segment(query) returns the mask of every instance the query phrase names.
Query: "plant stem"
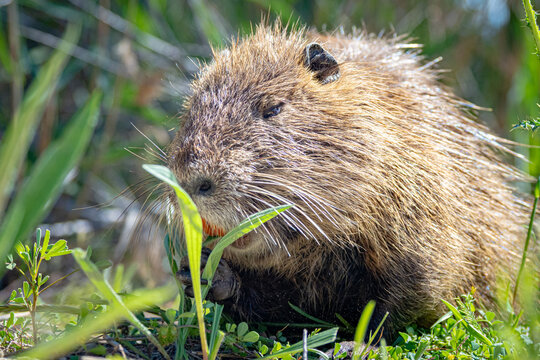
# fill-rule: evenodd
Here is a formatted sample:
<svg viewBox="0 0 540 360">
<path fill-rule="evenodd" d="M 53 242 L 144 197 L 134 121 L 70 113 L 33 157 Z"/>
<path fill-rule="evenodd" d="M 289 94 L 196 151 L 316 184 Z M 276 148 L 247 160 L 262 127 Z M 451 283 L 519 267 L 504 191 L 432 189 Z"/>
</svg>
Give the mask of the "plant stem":
<svg viewBox="0 0 540 360">
<path fill-rule="evenodd" d="M 38 333 L 36 319 L 36 309 L 38 297 L 38 291 L 39 291 L 37 282 L 36 280 L 37 274 L 36 275 L 32 280 L 33 280 L 32 284 L 31 284 L 33 296 L 30 312 L 31 316 L 33 341 L 34 345 L 36 345 L 38 341 Z M 36 268 L 36 273 L 38 272 Z"/>
<path fill-rule="evenodd" d="M 529 24 L 536 44 L 537 54 L 540 58 L 540 31 L 538 26 L 536 22 L 536 13 L 533 8 L 531 1 L 532 0 L 523 0 L 523 5 L 525 9 L 527 20 Z"/>
<path fill-rule="evenodd" d="M 533 228 L 534 224 L 534 219 L 537 207 L 539 196 L 540 198 L 540 178 L 536 184 L 534 192 L 535 197 L 529 223 L 527 235 L 524 246 L 520 267 L 516 278 L 515 285 L 513 293 L 513 303 L 515 307 L 517 292 L 521 276 L 525 266 L 528 249 Z"/>
<path fill-rule="evenodd" d="M 32 308 L 30 311 L 32 326 L 32 332 L 33 344 L 36 345 L 37 343 L 37 330 L 36 317 L 36 313 L 35 309 Z"/>
</svg>

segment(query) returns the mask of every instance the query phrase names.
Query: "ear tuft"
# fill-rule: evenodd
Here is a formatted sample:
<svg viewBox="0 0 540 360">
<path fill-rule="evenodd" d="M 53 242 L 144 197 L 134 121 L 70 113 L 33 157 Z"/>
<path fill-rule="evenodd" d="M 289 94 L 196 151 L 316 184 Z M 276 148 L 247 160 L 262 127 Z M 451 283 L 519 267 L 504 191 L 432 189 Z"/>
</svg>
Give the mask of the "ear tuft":
<svg viewBox="0 0 540 360">
<path fill-rule="evenodd" d="M 311 71 L 315 73 L 315 78 L 323 84 L 326 84 L 338 80 L 340 76 L 340 71 L 338 63 L 330 53 L 323 49 L 321 45 L 317 43 L 312 43 L 306 46 L 304 56 L 304 65 Z"/>
</svg>

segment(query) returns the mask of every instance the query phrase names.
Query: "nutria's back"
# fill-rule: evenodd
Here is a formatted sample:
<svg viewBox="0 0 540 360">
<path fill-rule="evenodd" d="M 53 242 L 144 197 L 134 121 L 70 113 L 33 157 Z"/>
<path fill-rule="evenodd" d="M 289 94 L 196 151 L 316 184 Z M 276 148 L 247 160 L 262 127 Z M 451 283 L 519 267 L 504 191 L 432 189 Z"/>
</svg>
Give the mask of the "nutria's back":
<svg viewBox="0 0 540 360">
<path fill-rule="evenodd" d="M 203 68 L 184 109 L 183 123 L 171 147 L 171 167 L 199 208 L 208 232 L 229 230 L 251 213 L 285 203 L 295 203 L 295 207 L 233 245 L 223 255 L 231 270 L 229 296 L 223 300 L 240 318 L 291 321 L 287 301 L 303 307 L 308 313 L 331 320 L 336 312 L 355 323 L 364 304 L 375 298 L 380 314 L 391 311 L 387 334 L 409 322 L 431 323 L 440 313 L 440 299 L 451 299 L 475 286 L 487 298 L 498 269 L 511 267 L 526 218 L 523 203 L 508 183 L 521 175 L 501 160 L 498 153 L 507 152 L 502 141 L 477 122 L 469 107 L 437 81 L 437 72 L 419 56 L 417 47 L 398 37 L 382 38 L 360 32 L 356 34 L 321 34 L 299 30 L 288 31 L 278 26 L 261 26 L 251 35 L 234 42 L 228 50 L 216 52 L 214 61 Z"/>
</svg>

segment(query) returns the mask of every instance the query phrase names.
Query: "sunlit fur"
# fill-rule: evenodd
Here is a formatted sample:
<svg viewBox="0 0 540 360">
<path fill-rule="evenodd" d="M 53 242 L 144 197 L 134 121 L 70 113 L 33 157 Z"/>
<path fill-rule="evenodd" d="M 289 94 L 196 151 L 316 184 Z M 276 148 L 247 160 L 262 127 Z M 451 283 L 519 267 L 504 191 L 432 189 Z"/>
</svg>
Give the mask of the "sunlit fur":
<svg viewBox="0 0 540 360">
<path fill-rule="evenodd" d="M 304 297 L 296 301 L 317 308 L 332 300 L 335 284 L 347 276 L 348 260 L 332 255 L 344 248 L 359 247 L 363 252 L 367 268 L 388 283 L 386 302 L 396 304 L 404 303 L 393 316 L 405 322 L 431 323 L 441 312 L 441 299 L 451 299 L 475 286 L 486 299 L 490 299 L 490 289 L 500 265 L 509 272 L 515 261 L 515 250 L 526 222 L 526 206 L 508 182 L 522 177 L 519 173 L 501 160 L 499 153 L 509 153 L 502 141 L 476 122 L 472 106 L 459 99 L 437 81 L 438 71 L 425 64 L 416 45 L 401 37 L 379 37 L 362 32 L 321 34 L 303 29 L 286 29 L 278 25 L 257 27 L 252 34 L 234 41 L 227 50 L 215 51 L 214 60 L 203 68 L 192 86 L 193 93 L 187 100 L 181 126 L 169 151 L 169 163 L 182 185 L 192 196 L 204 218 L 228 231 L 248 215 L 272 206 L 291 202 L 295 207 L 262 227 L 253 235 L 251 245 L 244 249 L 229 248 L 223 256 L 228 262 L 247 269 L 270 269 L 302 286 Z M 337 81 L 322 85 L 303 64 L 304 48 L 311 42 L 318 42 L 338 60 L 341 76 Z M 217 185 L 210 196 L 197 195 L 196 183 L 206 176 Z M 317 282 L 322 263 L 337 281 L 326 283 Z M 284 104 L 279 115 L 264 119 L 261 112 L 278 103 Z"/>
</svg>

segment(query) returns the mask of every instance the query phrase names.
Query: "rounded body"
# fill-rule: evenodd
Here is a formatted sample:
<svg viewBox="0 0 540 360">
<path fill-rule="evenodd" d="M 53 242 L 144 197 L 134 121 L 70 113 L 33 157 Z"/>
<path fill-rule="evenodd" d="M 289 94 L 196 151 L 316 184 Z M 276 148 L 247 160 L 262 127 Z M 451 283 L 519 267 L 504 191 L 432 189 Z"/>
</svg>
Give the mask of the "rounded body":
<svg viewBox="0 0 540 360">
<path fill-rule="evenodd" d="M 441 299 L 450 300 L 474 287 L 488 300 L 499 268 L 511 269 L 516 256 L 514 250 L 523 233 L 522 226 L 526 221 L 525 205 L 508 184 L 522 175 L 501 160 L 499 153 L 508 152 L 501 140 L 475 121 L 473 106 L 458 98 L 437 81 L 437 71 L 419 55 L 418 46 L 399 37 L 383 38 L 361 32 L 324 34 L 301 30 L 289 30 L 278 26 L 259 26 L 253 34 L 235 41 L 227 50 L 216 51 L 214 61 L 203 67 L 192 87 L 179 130 L 169 150 L 170 164 L 182 186 L 189 192 L 201 212 L 207 233 L 228 231 L 252 213 L 289 202 L 295 206 L 227 248 L 223 257 L 228 266 L 230 291 L 216 300 L 226 303 L 226 310 L 241 319 L 277 322 L 306 321 L 287 304 L 292 303 L 312 315 L 333 322 L 337 312 L 354 325 L 368 300 L 377 301 L 373 322 L 374 326 L 388 310 L 385 332 L 390 338 L 398 329 L 411 322 L 429 326 L 443 311 Z"/>
</svg>

